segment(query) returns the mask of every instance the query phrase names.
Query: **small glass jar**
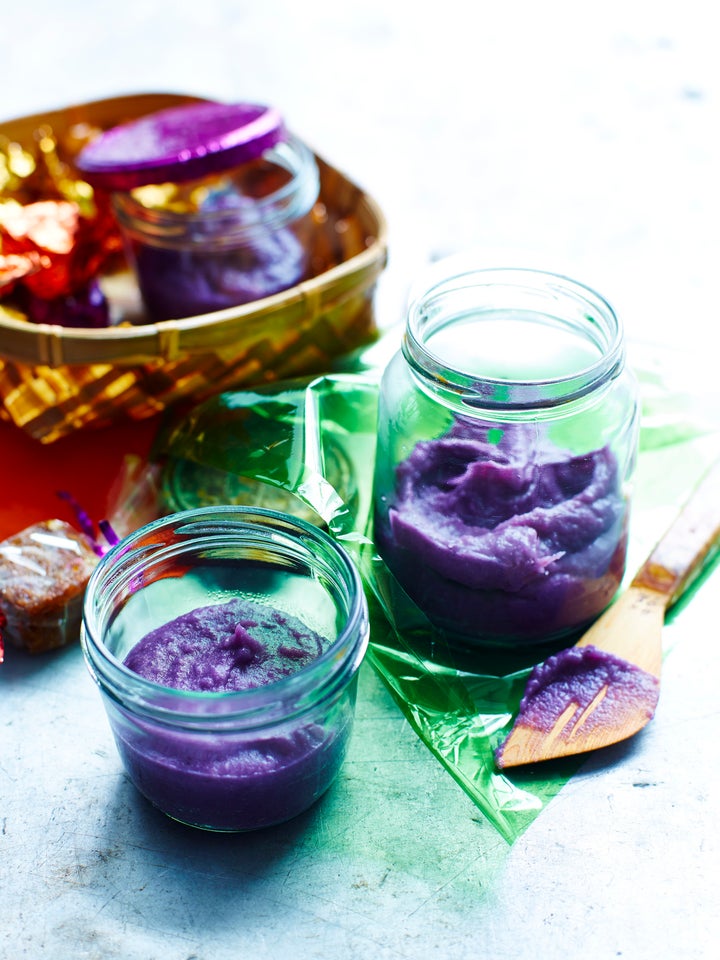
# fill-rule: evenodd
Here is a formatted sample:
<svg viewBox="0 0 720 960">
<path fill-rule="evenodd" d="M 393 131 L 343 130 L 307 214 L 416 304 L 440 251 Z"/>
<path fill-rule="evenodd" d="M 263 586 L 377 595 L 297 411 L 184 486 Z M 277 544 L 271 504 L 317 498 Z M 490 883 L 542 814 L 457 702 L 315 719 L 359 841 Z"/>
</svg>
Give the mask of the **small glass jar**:
<svg viewBox="0 0 720 960">
<path fill-rule="evenodd" d="M 298 139 L 291 136 L 263 153 L 262 157 L 241 165 L 224 174 L 167 187 L 151 185 L 113 194 L 114 211 L 122 232 L 126 254 L 134 270 L 145 307 L 154 321 L 196 316 L 262 299 L 294 286 L 308 276 L 311 221 L 310 213 L 319 193 L 319 170 L 311 150 Z"/>
<path fill-rule="evenodd" d="M 228 505 L 182 512 L 149 524 L 118 543 L 100 562 L 87 586 L 81 643 L 90 672 L 100 688 L 112 731 L 126 772 L 139 791 L 168 816 L 190 825 L 216 831 L 247 831 L 286 821 L 309 808 L 335 780 L 344 757 L 353 724 L 358 670 L 368 643 L 367 607 L 357 571 L 341 547 L 311 524 L 271 511 Z M 245 689 L 220 692 L 216 689 L 182 689 L 159 682 L 130 668 L 124 661 L 142 639 L 165 629 L 169 621 L 191 617 L 211 607 L 221 609 L 229 602 L 251 603 L 260 612 L 258 623 L 270 616 L 293 640 L 298 625 L 324 639 L 319 654 L 291 674 Z M 209 675 L 221 670 L 214 659 L 227 639 L 212 633 L 207 655 Z M 247 628 L 251 634 L 260 629 L 254 620 Z"/>
<path fill-rule="evenodd" d="M 292 287 L 309 275 L 313 207 L 319 195 L 319 171 L 314 155 L 306 145 L 287 130 L 278 110 L 259 104 L 194 101 L 160 110 L 112 128 L 92 140 L 75 159 L 79 170 L 92 186 L 111 193 L 129 263 L 136 273 L 139 289 L 150 319 L 158 321 L 197 316 L 259 300 Z"/>
<path fill-rule="evenodd" d="M 593 290 L 565 277 L 528 269 L 453 270 L 451 260 L 435 268 L 433 279 L 419 288 L 410 300 L 402 349 L 386 368 L 381 387 L 374 494 L 374 542 L 391 575 L 392 602 L 408 623 L 408 610 L 420 610 L 435 632 L 456 646 L 524 647 L 566 638 L 592 621 L 611 602 L 623 577 L 626 559 L 631 480 L 636 460 L 639 415 L 635 379 L 626 366 L 623 329 L 611 306 Z"/>
</svg>

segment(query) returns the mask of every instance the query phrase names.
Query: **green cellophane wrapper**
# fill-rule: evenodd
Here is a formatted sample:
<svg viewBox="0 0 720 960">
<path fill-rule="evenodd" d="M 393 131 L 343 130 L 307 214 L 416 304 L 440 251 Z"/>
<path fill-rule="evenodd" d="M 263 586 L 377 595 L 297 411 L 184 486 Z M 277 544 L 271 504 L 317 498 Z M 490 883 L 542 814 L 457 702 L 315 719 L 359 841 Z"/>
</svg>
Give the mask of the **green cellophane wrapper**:
<svg viewBox="0 0 720 960">
<path fill-rule="evenodd" d="M 530 669 L 552 651 L 538 648 L 522 653 L 475 651 L 462 656 L 438 639 L 425 617 L 404 594 L 374 550 L 372 538 L 372 489 L 380 370 L 366 369 L 356 372 L 331 374 L 306 382 L 284 382 L 261 390 L 224 393 L 198 407 L 162 432 L 156 455 L 164 466 L 164 493 L 166 510 L 186 509 L 209 503 L 248 503 L 299 514 L 320 523 L 352 554 L 363 576 L 371 614 L 371 639 L 368 656 L 420 738 L 506 840 L 511 844 L 532 822 L 584 761 L 580 756 L 500 772 L 494 764 L 494 750 L 510 730 Z M 642 345 L 631 350 L 631 361 L 642 387 L 641 439 L 631 520 L 627 580 L 642 562 L 713 459 L 720 455 L 720 393 L 698 393 L 697 382 L 713 383 L 715 378 L 698 378 L 696 358 Z M 714 566 L 714 560 L 668 615 L 677 616 Z"/>
</svg>

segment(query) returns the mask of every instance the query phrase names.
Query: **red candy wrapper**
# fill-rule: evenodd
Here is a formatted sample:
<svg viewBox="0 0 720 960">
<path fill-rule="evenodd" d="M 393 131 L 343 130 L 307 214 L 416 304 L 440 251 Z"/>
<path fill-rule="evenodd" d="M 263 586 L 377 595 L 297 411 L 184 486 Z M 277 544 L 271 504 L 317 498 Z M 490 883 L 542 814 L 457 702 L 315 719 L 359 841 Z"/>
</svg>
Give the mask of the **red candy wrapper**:
<svg viewBox="0 0 720 960">
<path fill-rule="evenodd" d="M 83 288 L 96 276 L 105 258 L 105 251 L 99 246 L 95 223 L 81 217 L 78 207 L 71 202 L 48 200 L 23 206 L 14 202 L 0 204 L 0 238 L 4 255 L 16 255 L 28 257 L 33 262 L 39 262 L 41 268 L 25 274 L 22 280 L 25 287 L 36 296 L 48 300 L 70 295 Z"/>
<path fill-rule="evenodd" d="M 37 253 L 17 254 L 0 254 L 0 299 L 12 291 L 17 281 L 25 278 L 42 268 L 42 259 Z"/>
</svg>

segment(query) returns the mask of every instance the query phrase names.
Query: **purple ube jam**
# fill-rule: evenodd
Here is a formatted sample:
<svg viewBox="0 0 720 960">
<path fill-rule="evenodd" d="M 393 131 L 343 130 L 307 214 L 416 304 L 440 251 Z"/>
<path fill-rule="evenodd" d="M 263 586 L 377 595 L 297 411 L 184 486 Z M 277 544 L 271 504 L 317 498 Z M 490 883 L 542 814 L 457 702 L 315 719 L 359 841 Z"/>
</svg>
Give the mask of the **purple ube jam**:
<svg viewBox="0 0 720 960">
<path fill-rule="evenodd" d="M 659 694 L 658 678 L 623 659 L 593 646 L 589 645 L 565 650 L 549 658 L 534 668 L 530 674 L 513 729 L 523 728 L 543 734 L 549 733 L 570 705 L 574 706 L 574 712 L 564 722 L 560 740 L 571 740 L 574 731 L 582 728 L 584 734 L 590 734 L 597 726 L 607 730 L 620 729 L 641 710 L 649 719 L 653 717 Z M 506 739 L 495 753 L 498 766 L 502 767 Z"/>
<path fill-rule="evenodd" d="M 607 447 L 578 457 L 561 450 L 528 426 L 492 430 L 469 419 L 458 418 L 446 436 L 417 443 L 410 456 L 397 467 L 395 494 L 386 519 L 376 517 L 376 541 L 384 560 L 407 593 L 437 626 L 464 637 L 499 642 L 538 642 L 559 636 L 590 621 L 610 602 L 622 579 L 626 550 L 626 504 L 620 492 L 616 459 Z"/>
<path fill-rule="evenodd" d="M 297 237 L 287 228 L 272 232 L 259 229 L 257 235 L 244 245 L 233 249 L 203 249 L 200 245 L 185 249 L 163 248 L 135 243 L 134 248 L 135 267 L 144 302 L 151 316 L 158 321 L 201 315 L 214 311 L 255 301 L 292 287 L 306 275 L 306 252 Z"/>
<path fill-rule="evenodd" d="M 296 672 L 321 654 L 329 643 L 297 619 L 272 608 L 235 598 L 227 603 L 197 608 L 151 631 L 136 644 L 125 658 L 125 666 L 154 683 L 180 690 L 219 692 L 248 690 L 272 683 Z"/>
<path fill-rule="evenodd" d="M 261 717 L 250 729 L 195 730 L 190 723 L 181 728 L 147 720 L 136 720 L 124 711 L 121 724 L 114 726 L 118 747 L 129 774 L 136 786 L 165 813 L 186 823 L 221 830 L 247 830 L 284 821 L 308 808 L 332 782 L 342 761 L 352 722 L 352 705 L 334 704 L 329 714 L 320 710 L 300 717 L 264 723 Z M 322 653 L 330 643 L 297 619 L 263 605 L 237 599 L 224 604 L 198 608 L 146 634 L 126 656 L 125 665 L 148 680 L 182 691 L 233 693 L 265 687 L 296 673 Z M 268 703 L 280 700 L 268 690 Z"/>
</svg>

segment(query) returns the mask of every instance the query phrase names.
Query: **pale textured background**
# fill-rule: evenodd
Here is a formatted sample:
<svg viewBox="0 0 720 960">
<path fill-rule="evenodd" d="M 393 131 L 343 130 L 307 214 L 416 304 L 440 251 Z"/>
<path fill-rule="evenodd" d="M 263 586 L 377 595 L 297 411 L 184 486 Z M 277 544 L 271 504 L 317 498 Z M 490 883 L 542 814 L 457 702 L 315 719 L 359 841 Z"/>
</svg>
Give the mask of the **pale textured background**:
<svg viewBox="0 0 720 960">
<path fill-rule="evenodd" d="M 509 849 L 413 735 L 372 673 L 363 672 L 356 734 L 342 778 L 323 803 L 293 825 L 246 838 L 209 837 L 180 829 L 153 812 L 124 781 L 99 701 L 76 648 L 40 663 L 9 656 L 0 674 L 0 957 L 63 960 L 223 960 L 236 957 L 376 960 L 414 958 L 706 958 L 718 937 L 718 738 L 716 577 L 676 625 L 677 647 L 668 660 L 658 717 L 639 739 L 589 762 L 519 841 Z M 720 65 L 711 2 L 462 2 L 197 2 L 51 3 L 4 4 L 0 27 L 0 115 L 5 118 L 122 92 L 161 90 L 274 102 L 299 134 L 378 199 L 390 222 L 391 260 L 377 299 L 381 324 L 400 323 L 405 289 L 430 258 L 475 246 L 486 264 L 532 262 L 571 274 L 604 292 L 622 314 L 630 337 L 716 353 Z M 701 372 L 697 390 L 716 390 L 715 373 Z"/>
<path fill-rule="evenodd" d="M 6 4 L 0 31 L 3 74 L 0 114 L 9 117 L 71 102 L 138 90 L 186 91 L 226 99 L 253 99 L 278 104 L 297 132 L 379 199 L 390 221 L 393 258 L 385 287 L 395 280 L 400 294 L 428 257 L 478 246 L 495 259 L 517 262 L 516 250 L 600 288 L 621 310 L 630 331 L 645 329 L 666 337 L 704 331 L 711 315 L 718 246 L 718 90 L 720 63 L 708 0 L 611 0 L 592 6 L 572 0 L 438 3 L 376 0 L 361 3 L 203 0 L 50 3 Z M 382 316 L 392 322 L 402 299 Z"/>
</svg>

